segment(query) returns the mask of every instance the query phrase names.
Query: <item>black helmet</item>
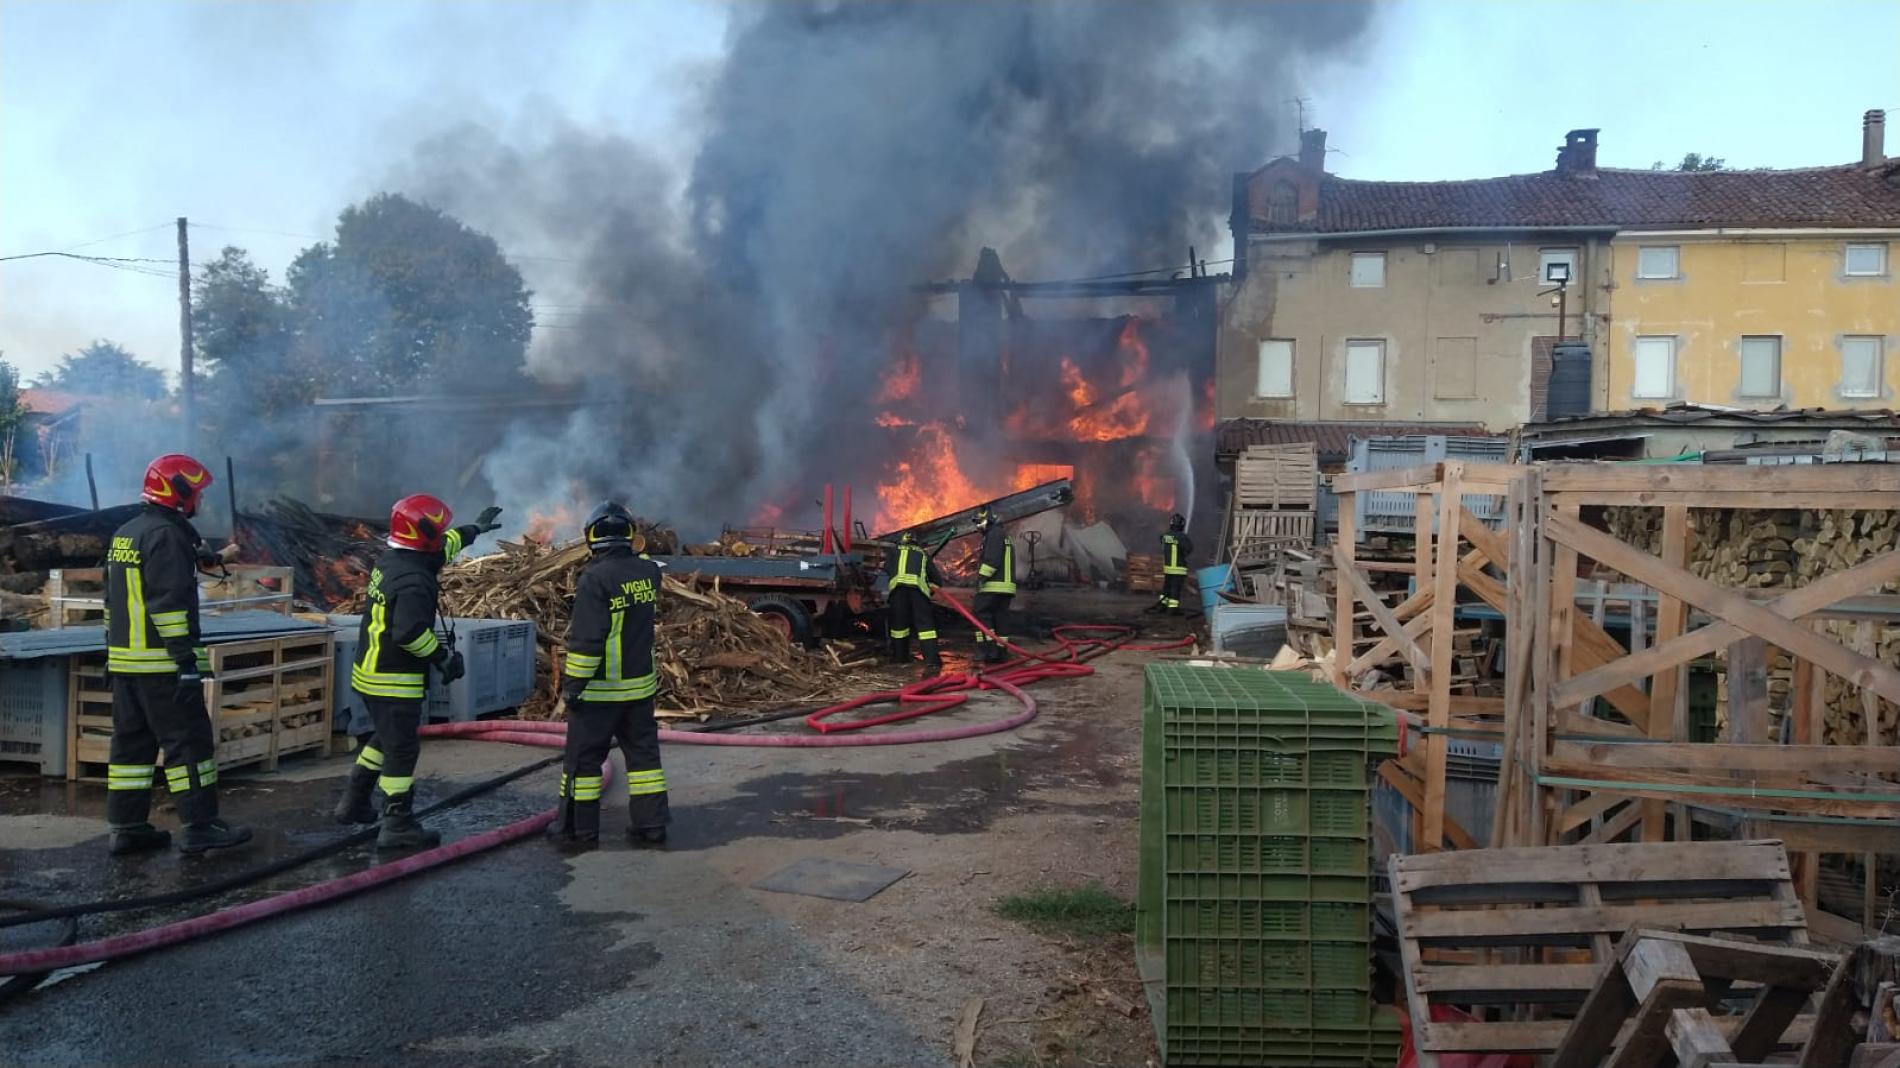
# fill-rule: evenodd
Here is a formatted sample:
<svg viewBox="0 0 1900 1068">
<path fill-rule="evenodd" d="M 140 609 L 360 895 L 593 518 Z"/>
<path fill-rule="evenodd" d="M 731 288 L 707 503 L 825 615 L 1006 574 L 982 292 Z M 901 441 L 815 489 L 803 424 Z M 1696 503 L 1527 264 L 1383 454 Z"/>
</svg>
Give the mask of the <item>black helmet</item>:
<svg viewBox="0 0 1900 1068">
<path fill-rule="evenodd" d="M 596 550 L 613 547 L 630 546 L 634 527 L 634 517 L 625 507 L 615 501 L 607 501 L 596 508 L 586 521 L 583 530 L 588 546 Z"/>
<path fill-rule="evenodd" d="M 1171 515 L 1170 524 L 1170 530 L 1176 532 L 1184 531 L 1186 526 L 1186 518 L 1178 513 Z"/>
<path fill-rule="evenodd" d="M 915 532 L 911 530 L 905 530 L 899 534 L 899 543 L 903 545 L 913 545 L 917 543 L 917 536 Z"/>
<path fill-rule="evenodd" d="M 990 506 L 984 504 L 976 510 L 975 521 L 979 528 L 986 528 L 994 523 L 996 518 Z"/>
</svg>

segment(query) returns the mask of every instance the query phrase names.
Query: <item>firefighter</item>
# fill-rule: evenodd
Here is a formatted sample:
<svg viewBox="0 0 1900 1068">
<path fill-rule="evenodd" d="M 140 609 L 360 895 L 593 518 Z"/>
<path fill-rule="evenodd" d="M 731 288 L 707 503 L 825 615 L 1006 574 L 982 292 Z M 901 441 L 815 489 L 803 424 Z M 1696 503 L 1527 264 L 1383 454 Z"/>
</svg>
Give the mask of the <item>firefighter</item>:
<svg viewBox="0 0 1900 1068">
<path fill-rule="evenodd" d="M 1161 536 L 1163 572 L 1162 588 L 1158 601 L 1150 610 L 1178 615 L 1183 615 L 1180 598 L 1188 571 L 1185 560 L 1193 551 L 1193 544 L 1186 532 L 1186 518 L 1179 513 L 1172 515 L 1168 531 Z"/>
<path fill-rule="evenodd" d="M 994 642 L 979 628 L 975 638 L 980 661 L 999 664 L 1008 658 L 1004 645 L 1008 640 L 1007 614 L 1016 589 L 1012 539 L 986 504 L 978 509 L 976 519 L 978 527 L 984 534 L 978 569 L 979 583 L 973 606 L 975 616 L 997 636 Z"/>
<path fill-rule="evenodd" d="M 378 822 L 371 801 L 372 789 L 380 788 L 385 797 L 377 849 L 400 850 L 432 847 L 440 842 L 439 834 L 423 829 L 414 818 L 414 777 L 428 673 L 434 668 L 446 686 L 464 674 L 463 657 L 443 643 L 436 633 L 440 569 L 479 535 L 498 528 L 499 507 L 485 509 L 474 524 L 451 528 L 452 512 L 436 497 L 419 494 L 402 498 L 392 508 L 386 551 L 377 562 L 365 587 L 366 603 L 350 680 L 372 720 L 373 732 L 361 743 L 346 789 L 333 814 L 345 824 Z"/>
<path fill-rule="evenodd" d="M 582 530 L 593 556 L 578 580 L 567 636 L 561 691 L 567 719 L 564 769 L 560 785 L 561 819 L 550 829 L 562 843 L 586 848 L 599 840 L 603 764 L 616 741 L 625 758 L 629 799 L 628 839 L 635 848 L 661 848 L 666 843 L 670 811 L 654 710 L 658 681 L 654 660 L 655 623 L 661 587 L 661 566 L 633 551 L 634 518 L 624 506 L 610 501 L 596 508 Z"/>
<path fill-rule="evenodd" d="M 211 472 L 190 456 L 169 453 L 152 461 L 144 473 L 143 509 L 114 533 L 107 555 L 106 609 L 113 729 L 110 742 L 107 810 L 112 854 L 121 855 L 169 847 L 172 835 L 148 822 L 158 753 L 164 749 L 166 783 L 184 830 L 179 850 L 187 855 L 244 844 L 252 832 L 219 819 L 214 734 L 201 685 L 211 666 L 201 641 L 196 564 L 209 556 L 190 520 L 212 479 Z"/>
<path fill-rule="evenodd" d="M 886 592 L 888 605 L 889 653 L 894 663 L 905 664 L 910 663 L 909 642 L 914 628 L 925 661 L 924 678 L 932 678 L 942 673 L 942 662 L 939 653 L 931 601 L 933 585 L 942 582 L 941 571 L 918 544 L 914 531 L 901 533 L 897 552 L 890 555 L 887 570 Z"/>
</svg>

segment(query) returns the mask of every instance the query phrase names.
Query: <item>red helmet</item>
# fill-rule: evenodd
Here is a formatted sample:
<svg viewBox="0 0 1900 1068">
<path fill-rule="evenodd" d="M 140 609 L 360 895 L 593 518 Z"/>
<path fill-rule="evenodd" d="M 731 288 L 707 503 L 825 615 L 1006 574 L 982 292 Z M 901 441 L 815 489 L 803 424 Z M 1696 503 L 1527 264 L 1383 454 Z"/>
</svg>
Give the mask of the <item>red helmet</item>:
<svg viewBox="0 0 1900 1068">
<path fill-rule="evenodd" d="M 448 506 L 438 498 L 424 494 L 406 496 L 393 505 L 387 542 L 391 547 L 429 552 L 437 552 L 442 548 L 446 532 L 450 529 L 453 516 Z"/>
<path fill-rule="evenodd" d="M 211 471 L 192 457 L 175 453 L 161 456 L 151 462 L 145 472 L 141 497 L 147 502 L 178 511 L 189 518 L 195 514 L 200 499 L 213 480 Z"/>
</svg>

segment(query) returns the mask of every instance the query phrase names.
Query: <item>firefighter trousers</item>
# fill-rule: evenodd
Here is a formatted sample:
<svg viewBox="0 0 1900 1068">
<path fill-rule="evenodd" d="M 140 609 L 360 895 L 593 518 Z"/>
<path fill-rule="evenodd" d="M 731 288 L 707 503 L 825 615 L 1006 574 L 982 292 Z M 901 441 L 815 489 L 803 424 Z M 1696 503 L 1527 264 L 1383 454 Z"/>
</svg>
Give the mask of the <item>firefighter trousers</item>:
<svg viewBox="0 0 1900 1068">
<path fill-rule="evenodd" d="M 1011 641 L 1008 615 L 1013 598 L 1011 594 L 978 592 L 973 599 L 973 614 L 1003 642 Z M 1007 658 L 1007 651 L 1000 645 L 992 642 L 987 634 L 979 629 L 975 638 L 978 656 L 985 661 L 998 662 Z"/>
<path fill-rule="evenodd" d="M 1182 608 L 1180 599 L 1186 580 L 1185 573 L 1170 573 L 1164 575 L 1158 604 L 1161 608 L 1178 611 Z"/>
<path fill-rule="evenodd" d="M 181 693 L 174 673 L 112 676 L 112 709 L 113 731 L 109 746 L 107 822 L 116 829 L 148 823 L 158 755 L 163 748 L 165 781 L 181 821 L 187 825 L 207 823 L 218 818 L 215 737 L 201 688 L 193 687 Z"/>
<path fill-rule="evenodd" d="M 922 591 L 910 586 L 899 586 L 890 592 L 889 621 L 890 655 L 898 663 L 910 662 L 909 643 L 914 632 L 927 665 L 940 668 L 941 663 L 931 601 Z"/>
<path fill-rule="evenodd" d="M 388 798 L 393 799 L 412 793 L 420 748 L 418 732 L 422 720 L 424 701 L 420 699 L 393 699 L 361 695 L 374 730 L 358 747 L 356 765 L 377 774 L 377 785 Z"/>
<path fill-rule="evenodd" d="M 616 742 L 624 755 L 627 772 L 630 828 L 637 832 L 663 831 L 671 819 L 653 698 L 620 702 L 581 699 L 568 704 L 564 768 L 560 788 L 563 830 L 584 837 L 595 837 L 599 834 L 600 804 L 603 787 L 602 766 Z"/>
</svg>

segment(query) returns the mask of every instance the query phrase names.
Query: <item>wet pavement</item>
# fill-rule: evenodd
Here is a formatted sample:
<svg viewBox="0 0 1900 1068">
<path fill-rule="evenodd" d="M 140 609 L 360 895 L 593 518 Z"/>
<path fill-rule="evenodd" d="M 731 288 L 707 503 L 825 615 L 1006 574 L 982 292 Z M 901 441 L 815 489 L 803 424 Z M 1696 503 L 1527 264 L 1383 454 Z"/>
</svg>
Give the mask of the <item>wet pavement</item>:
<svg viewBox="0 0 1900 1068">
<path fill-rule="evenodd" d="M 172 948 L 79 971 L 0 1005 L 0 1062 L 8 1065 L 305 1063 L 726 1065 L 939 1065 L 949 1062 L 948 1033 L 924 1033 L 830 964 L 806 927 L 789 921 L 748 884 L 748 862 L 781 851 L 828 857 L 844 837 L 869 828 L 934 836 L 979 834 L 1004 814 L 1030 809 L 1129 820 L 1133 796 L 1092 788 L 1113 782 L 1087 721 L 1044 719 L 1017 733 L 934 745 L 822 750 L 667 747 L 676 823 L 668 852 L 633 852 L 623 845 L 624 809 L 610 800 L 601 851 L 567 858 L 538 841 L 514 844 L 344 900 Z M 188 859 L 169 853 L 116 863 L 104 854 L 103 788 L 0 775 L 0 897 L 51 903 L 148 894 L 201 883 L 334 838 L 326 813 L 349 763 L 342 757 L 290 763 L 279 774 L 227 777 L 226 816 L 258 828 L 258 841 L 246 851 Z M 359 847 L 212 902 L 82 920 L 85 940 L 128 931 L 363 869 L 372 858 Z M 462 741 L 430 741 L 420 768 L 424 801 L 546 756 L 548 751 Z M 549 807 L 555 771 L 548 768 L 432 820 L 452 840 Z M 1014 703 L 994 694 L 932 719 L 939 726 L 1006 715 Z M 0 930 L 0 950 L 49 938 L 46 928 Z M 849 925 L 855 904 L 826 902 L 823 916 Z"/>
</svg>

